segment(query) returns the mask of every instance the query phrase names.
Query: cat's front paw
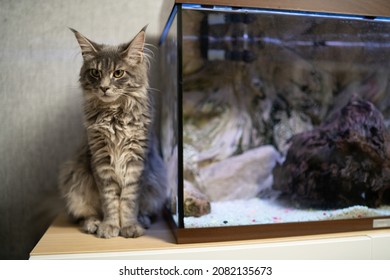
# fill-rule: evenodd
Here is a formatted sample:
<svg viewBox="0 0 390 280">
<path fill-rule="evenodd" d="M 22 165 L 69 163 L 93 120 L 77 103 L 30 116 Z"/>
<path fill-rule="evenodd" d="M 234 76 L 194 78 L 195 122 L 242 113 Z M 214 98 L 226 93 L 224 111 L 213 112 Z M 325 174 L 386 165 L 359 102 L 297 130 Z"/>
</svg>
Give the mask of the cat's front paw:
<svg viewBox="0 0 390 280">
<path fill-rule="evenodd" d="M 99 226 L 97 230 L 97 236 L 101 238 L 108 238 L 117 237 L 119 234 L 120 229 L 116 226 L 108 223 L 102 222 Z"/>
<path fill-rule="evenodd" d="M 128 238 L 135 238 L 143 235 L 144 233 L 144 229 L 139 223 L 135 223 L 135 224 L 121 228 L 120 233 L 121 236 Z"/>
<path fill-rule="evenodd" d="M 101 222 L 98 218 L 92 217 L 85 219 L 82 223 L 81 227 L 83 231 L 89 233 L 93 234 L 97 232 L 98 229 Z"/>
</svg>

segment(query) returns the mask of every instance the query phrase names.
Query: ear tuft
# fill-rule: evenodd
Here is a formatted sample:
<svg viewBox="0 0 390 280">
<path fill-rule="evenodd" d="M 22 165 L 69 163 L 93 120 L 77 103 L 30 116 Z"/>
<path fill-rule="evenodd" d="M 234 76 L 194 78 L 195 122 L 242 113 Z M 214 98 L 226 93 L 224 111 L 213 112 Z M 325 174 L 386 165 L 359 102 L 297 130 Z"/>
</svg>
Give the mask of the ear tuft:
<svg viewBox="0 0 390 280">
<path fill-rule="evenodd" d="M 88 60 L 96 56 L 97 52 L 98 52 L 99 48 L 98 44 L 95 43 L 86 38 L 86 37 L 74 29 L 70 28 L 69 28 L 75 35 L 81 49 L 83 58 L 84 60 Z"/>
<path fill-rule="evenodd" d="M 141 29 L 141 30 L 125 48 L 125 49 L 122 54 L 128 60 L 130 64 L 138 64 L 142 62 L 144 58 L 145 53 L 144 55 L 145 37 L 146 39 L 145 33 L 147 26 L 147 25 Z"/>
</svg>

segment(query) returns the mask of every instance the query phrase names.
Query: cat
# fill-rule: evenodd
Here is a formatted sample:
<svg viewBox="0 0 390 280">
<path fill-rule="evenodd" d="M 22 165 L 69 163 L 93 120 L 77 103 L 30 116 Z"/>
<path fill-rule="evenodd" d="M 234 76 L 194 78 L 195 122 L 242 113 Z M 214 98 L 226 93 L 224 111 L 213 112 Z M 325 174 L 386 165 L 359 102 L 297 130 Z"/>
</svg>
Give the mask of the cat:
<svg viewBox="0 0 390 280">
<path fill-rule="evenodd" d="M 68 161 L 60 168 L 59 183 L 60 192 L 66 203 L 66 209 L 70 217 L 81 222 L 81 229 L 102 238 L 110 238 L 118 236 L 133 238 L 143 235 L 146 228 L 150 226 L 153 218 L 159 215 L 166 201 L 166 179 L 164 164 L 158 152 L 156 137 L 153 132 L 152 125 L 153 114 L 151 97 L 148 91 L 148 76 L 149 62 L 148 55 L 145 51 L 145 26 L 129 43 L 116 46 L 98 44 L 88 39 L 76 30 L 72 29 L 81 49 L 83 60 L 79 78 L 84 98 L 84 124 L 86 131 L 87 140 L 73 160 Z"/>
</svg>

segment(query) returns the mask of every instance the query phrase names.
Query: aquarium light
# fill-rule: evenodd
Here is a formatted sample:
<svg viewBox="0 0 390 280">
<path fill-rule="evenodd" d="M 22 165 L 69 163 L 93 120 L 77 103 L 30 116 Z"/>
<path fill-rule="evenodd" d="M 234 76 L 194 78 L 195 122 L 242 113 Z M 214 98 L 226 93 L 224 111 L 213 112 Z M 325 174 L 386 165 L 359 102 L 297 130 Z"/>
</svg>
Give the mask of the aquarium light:
<svg viewBox="0 0 390 280">
<path fill-rule="evenodd" d="M 289 10 L 262 9 L 260 8 L 233 7 L 227 6 L 211 6 L 195 4 L 182 4 L 182 9 L 187 9 L 209 11 L 215 11 L 245 13 L 253 13 L 274 14 L 287 15 L 302 16 L 319 17 L 341 19 L 368 20 L 383 21 L 390 22 L 390 18 L 386 17 L 368 17 L 356 15 L 342 14 L 337 14 L 329 13 L 297 11 Z"/>
<path fill-rule="evenodd" d="M 165 40 L 172 24 L 175 17 L 177 13 L 177 6 L 176 4 L 173 8 L 173 9 L 170 14 L 166 24 L 162 32 L 159 42 L 160 47 Z"/>
</svg>

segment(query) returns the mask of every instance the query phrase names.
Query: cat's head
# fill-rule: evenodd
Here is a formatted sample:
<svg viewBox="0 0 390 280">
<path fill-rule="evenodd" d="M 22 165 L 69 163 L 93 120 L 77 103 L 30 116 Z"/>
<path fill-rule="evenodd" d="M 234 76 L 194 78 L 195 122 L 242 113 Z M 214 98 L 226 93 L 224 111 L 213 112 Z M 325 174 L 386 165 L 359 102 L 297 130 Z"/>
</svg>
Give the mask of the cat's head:
<svg viewBox="0 0 390 280">
<path fill-rule="evenodd" d="M 83 59 L 83 65 L 80 72 L 80 82 L 83 89 L 88 98 L 97 98 L 102 101 L 108 103 L 114 102 L 122 96 L 129 96 L 138 94 L 139 91 L 147 87 L 147 58 L 144 51 L 145 45 L 145 35 L 146 25 L 133 39 L 131 42 L 117 46 L 110 46 L 102 44 L 98 44 L 88 39 L 76 30 L 72 29 L 81 48 Z"/>
</svg>

